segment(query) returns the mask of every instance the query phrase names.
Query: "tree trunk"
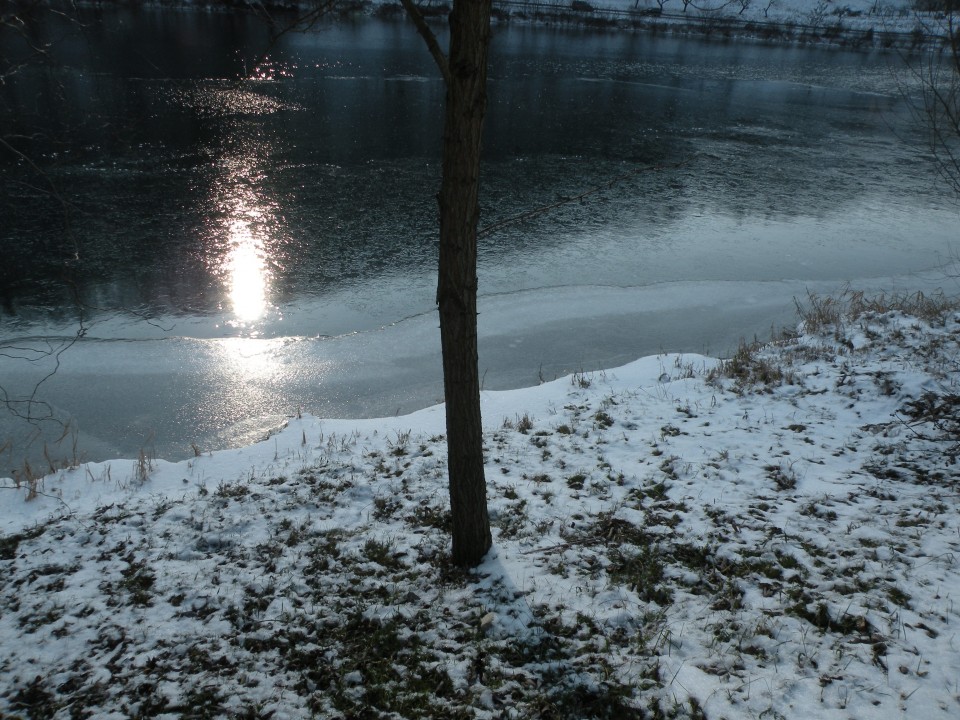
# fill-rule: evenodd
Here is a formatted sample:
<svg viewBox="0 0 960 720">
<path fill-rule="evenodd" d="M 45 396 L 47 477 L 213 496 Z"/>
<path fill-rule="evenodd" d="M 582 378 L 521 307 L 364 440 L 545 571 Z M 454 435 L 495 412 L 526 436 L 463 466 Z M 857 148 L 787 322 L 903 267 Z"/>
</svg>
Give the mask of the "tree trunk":
<svg viewBox="0 0 960 720">
<path fill-rule="evenodd" d="M 400 0 L 438 65 L 446 87 L 446 100 L 441 188 L 438 197 L 440 212 L 440 240 L 437 303 L 439 308 L 446 414 L 449 489 L 452 515 L 452 562 L 469 568 L 478 565 L 492 544 L 488 512 L 483 457 L 477 340 L 477 228 L 479 217 L 478 196 L 481 136 L 486 104 L 487 58 L 490 35 L 491 0 L 455 0 L 449 17 L 450 35 L 449 53 L 445 56 L 414 0 Z"/>
<path fill-rule="evenodd" d="M 455 0 L 449 20 L 451 33 L 446 78 L 447 87 L 441 188 L 439 195 L 440 221 L 438 296 L 446 412 L 449 484 L 452 518 L 452 561 L 459 566 L 476 566 L 492 545 L 487 504 L 483 457 L 477 338 L 477 228 L 479 217 L 478 195 L 481 136 L 486 104 L 487 56 L 490 33 L 491 0 Z"/>
</svg>

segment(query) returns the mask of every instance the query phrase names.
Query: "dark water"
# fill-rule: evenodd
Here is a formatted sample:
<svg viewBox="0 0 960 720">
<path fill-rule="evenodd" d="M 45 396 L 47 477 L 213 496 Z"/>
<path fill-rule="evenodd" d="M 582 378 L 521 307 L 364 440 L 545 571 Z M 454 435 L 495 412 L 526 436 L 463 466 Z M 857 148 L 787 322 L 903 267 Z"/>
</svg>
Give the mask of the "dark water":
<svg viewBox="0 0 960 720">
<path fill-rule="evenodd" d="M 1 153 L 0 339 L 70 336 L 83 318 L 87 338 L 63 355 L 61 367 L 40 393 L 58 418 L 75 418 L 88 441 L 89 456 L 131 455 L 148 439 L 163 456 L 182 456 L 193 440 L 208 448 L 246 440 L 298 406 L 325 415 L 379 414 L 410 410 L 439 399 L 433 287 L 442 84 L 418 36 L 405 22 L 350 21 L 270 42 L 263 24 L 247 14 L 119 10 L 87 17 L 83 26 L 47 21 L 33 30 L 53 47 L 50 64 L 26 66 L 0 89 L 0 127 L 26 158 Z M 849 281 L 864 287 L 927 288 L 956 236 L 956 210 L 923 151 L 923 135 L 897 87 L 903 77 L 897 56 L 512 25 L 496 29 L 492 53 L 483 175 L 483 226 L 603 185 L 591 197 L 486 236 L 481 248 L 481 364 L 490 372 L 487 387 L 514 386 L 582 367 L 609 366 L 658 349 L 726 352 L 737 340 L 783 320 L 792 295 Z M 47 367 L 5 361 L 0 382 L 12 395 L 29 390 Z M 21 444 L 33 434 L 0 427 Z"/>
</svg>

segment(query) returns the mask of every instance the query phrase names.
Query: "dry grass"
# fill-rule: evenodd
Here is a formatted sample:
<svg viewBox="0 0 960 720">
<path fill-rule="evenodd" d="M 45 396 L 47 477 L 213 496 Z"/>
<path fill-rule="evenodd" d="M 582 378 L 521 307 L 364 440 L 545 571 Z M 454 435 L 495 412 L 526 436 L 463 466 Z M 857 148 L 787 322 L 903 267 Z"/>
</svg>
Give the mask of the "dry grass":
<svg viewBox="0 0 960 720">
<path fill-rule="evenodd" d="M 862 291 L 846 290 L 835 296 L 825 296 L 809 293 L 805 302 L 795 299 L 796 308 L 807 332 L 815 333 L 830 328 L 841 328 L 845 322 L 854 321 L 866 315 L 880 315 L 892 312 L 899 312 L 932 323 L 942 325 L 947 314 L 957 310 L 960 304 L 956 298 L 948 297 L 940 291 L 927 295 L 921 291 L 913 293 L 881 293 L 870 297 Z"/>
<path fill-rule="evenodd" d="M 771 388 L 784 384 L 794 384 L 795 380 L 793 373 L 779 364 L 781 360 L 775 360 L 764 353 L 765 344 L 756 339 L 750 343 L 742 340 L 733 356 L 723 361 L 707 373 L 706 378 L 708 382 L 715 383 L 723 378 L 734 380 L 739 390 L 760 386 Z"/>
</svg>

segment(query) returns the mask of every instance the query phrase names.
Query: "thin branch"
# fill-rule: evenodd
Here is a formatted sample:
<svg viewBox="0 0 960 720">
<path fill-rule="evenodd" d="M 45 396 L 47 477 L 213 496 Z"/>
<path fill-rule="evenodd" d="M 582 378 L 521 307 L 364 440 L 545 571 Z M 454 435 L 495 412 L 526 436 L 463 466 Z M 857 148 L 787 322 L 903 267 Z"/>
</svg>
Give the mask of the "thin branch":
<svg viewBox="0 0 960 720">
<path fill-rule="evenodd" d="M 900 93 L 919 122 L 926 126 L 928 147 L 937 171 L 958 196 L 960 196 L 960 39 L 953 13 L 938 21 L 940 33 L 930 34 L 945 34 L 947 40 L 937 53 L 931 52 L 914 61 L 901 54 L 901 59 L 911 78 L 919 87 L 919 99 L 915 100 L 910 86 L 896 79 Z"/>
<path fill-rule="evenodd" d="M 401 0 L 406 12 L 413 22 L 418 32 L 424 40 L 440 71 L 445 83 L 449 87 L 451 80 L 451 73 L 448 60 L 441 48 L 435 35 L 428 25 L 422 13 L 412 0 Z"/>
<path fill-rule="evenodd" d="M 40 168 L 36 164 L 31 158 L 7 142 L 5 138 L 0 135 L 0 146 L 4 147 L 27 164 L 46 180 L 51 189 L 51 194 L 60 199 L 60 194 L 53 182 L 45 172 Z"/>
<path fill-rule="evenodd" d="M 271 30 L 268 45 L 259 55 L 249 70 L 251 74 L 265 61 L 269 54 L 283 36 L 291 32 L 305 32 L 313 28 L 318 21 L 329 13 L 334 10 L 340 0 L 324 0 L 308 11 L 303 14 L 298 14 L 293 22 L 283 25 L 279 24 L 263 3 L 258 0 L 254 2 L 249 2 L 249 6 L 254 13 L 262 17 Z"/>
<path fill-rule="evenodd" d="M 535 548 L 530 550 L 522 551 L 521 554 L 526 555 L 538 553 L 542 553 L 568 549 L 573 545 L 569 542 L 567 542 L 557 544 L 540 548 Z"/>
<path fill-rule="evenodd" d="M 49 498 L 61 503 L 66 509 L 68 514 L 57 519 L 63 519 L 74 514 L 74 512 L 69 504 L 66 503 L 60 495 L 55 495 L 39 491 L 35 488 L 28 487 L 26 491 L 34 496 Z M 22 485 L 15 485 L 11 486 L 7 485 L 0 485 L 0 490 L 13 490 L 17 491 L 23 489 Z"/>
<path fill-rule="evenodd" d="M 54 419 L 53 409 L 50 404 L 37 398 L 42 386 L 58 373 L 62 355 L 87 334 L 87 327 L 82 307 L 77 300 L 80 313 L 78 329 L 74 335 L 62 341 L 55 347 L 48 342 L 47 350 L 36 350 L 33 358 L 7 356 L 31 362 L 36 362 L 44 358 L 53 358 L 53 367 L 36 383 L 28 396 L 11 397 L 6 387 L 0 384 L 0 406 L 4 407 L 14 416 L 30 423 Z M 0 347 L 5 351 L 26 349 L 21 347 L 7 344 Z M 34 411 L 38 408 L 43 408 L 44 414 L 38 414 Z M 19 410 L 21 406 L 25 407 L 24 411 Z"/>
</svg>

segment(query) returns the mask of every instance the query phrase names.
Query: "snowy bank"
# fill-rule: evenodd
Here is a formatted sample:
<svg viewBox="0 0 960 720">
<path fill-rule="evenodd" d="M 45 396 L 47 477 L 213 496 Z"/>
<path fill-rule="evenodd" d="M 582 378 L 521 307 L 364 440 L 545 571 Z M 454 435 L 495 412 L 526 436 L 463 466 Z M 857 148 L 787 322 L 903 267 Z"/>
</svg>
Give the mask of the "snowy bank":
<svg viewBox="0 0 960 720">
<path fill-rule="evenodd" d="M 32 488 L 7 486 L 0 521 L 0 713 L 38 717 L 463 717 L 955 718 L 959 712 L 960 532 L 957 397 L 960 315 L 939 301 L 870 303 L 852 295 L 852 308 L 821 299 L 809 306 L 806 333 L 762 347 L 745 347 L 725 363 L 700 356 L 663 355 L 602 373 L 577 375 L 525 390 L 483 393 L 494 548 L 478 571 L 464 575 L 449 568 L 442 412 L 435 407 L 402 418 L 356 421 L 293 418 L 280 434 L 252 447 L 206 454 L 178 464 L 143 459 L 83 466 L 45 478 Z"/>
</svg>

